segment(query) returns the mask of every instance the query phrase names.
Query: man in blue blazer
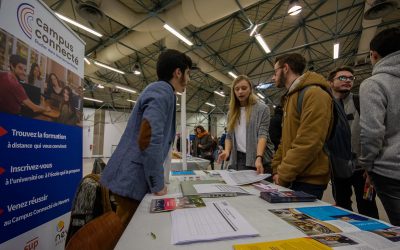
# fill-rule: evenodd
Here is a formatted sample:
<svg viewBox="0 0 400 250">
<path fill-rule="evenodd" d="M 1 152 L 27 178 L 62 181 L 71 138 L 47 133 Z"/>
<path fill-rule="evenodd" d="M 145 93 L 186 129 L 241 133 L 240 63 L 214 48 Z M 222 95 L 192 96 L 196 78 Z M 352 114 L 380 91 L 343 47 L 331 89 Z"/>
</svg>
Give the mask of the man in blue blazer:
<svg viewBox="0 0 400 250">
<path fill-rule="evenodd" d="M 163 163 L 174 140 L 175 134 L 176 97 L 174 92 L 183 92 L 189 81 L 189 73 L 192 63 L 191 58 L 176 50 L 168 49 L 160 54 L 157 63 L 157 71 L 158 81 L 150 84 L 142 91 L 131 114 L 124 132 L 119 143 L 101 177 L 101 183 L 113 193 L 118 204 L 116 212 L 126 226 L 135 212 L 140 202 L 146 194 L 150 192 L 156 195 L 164 195 L 168 192 L 164 182 Z"/>
</svg>

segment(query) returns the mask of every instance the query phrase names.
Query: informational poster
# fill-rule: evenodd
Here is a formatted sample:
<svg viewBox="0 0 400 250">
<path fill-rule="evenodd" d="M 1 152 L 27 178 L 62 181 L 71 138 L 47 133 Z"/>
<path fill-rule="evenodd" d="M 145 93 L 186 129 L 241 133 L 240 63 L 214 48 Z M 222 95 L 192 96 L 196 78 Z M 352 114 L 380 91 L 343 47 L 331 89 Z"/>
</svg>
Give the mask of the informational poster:
<svg viewBox="0 0 400 250">
<path fill-rule="evenodd" d="M 0 1 L 0 208 L 0 249 L 64 249 L 65 240 L 69 223 L 69 214 L 77 185 L 82 177 L 82 102 L 83 94 L 81 82 L 83 74 L 84 43 L 69 27 L 62 23 L 46 5 L 40 1 L 28 0 Z"/>
</svg>

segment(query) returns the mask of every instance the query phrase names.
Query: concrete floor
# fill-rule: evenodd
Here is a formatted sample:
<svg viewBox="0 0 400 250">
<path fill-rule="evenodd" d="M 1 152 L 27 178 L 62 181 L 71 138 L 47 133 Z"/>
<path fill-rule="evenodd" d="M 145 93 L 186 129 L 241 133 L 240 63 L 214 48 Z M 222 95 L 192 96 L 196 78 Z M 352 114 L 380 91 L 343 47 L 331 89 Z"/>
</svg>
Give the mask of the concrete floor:
<svg viewBox="0 0 400 250">
<path fill-rule="evenodd" d="M 87 174 L 91 173 L 93 165 L 94 159 L 95 158 L 84 158 L 83 161 L 83 176 L 87 175 Z M 376 198 L 379 214 L 379 218 L 384 221 L 389 222 L 387 215 L 379 198 L 377 196 L 377 200 Z M 327 189 L 325 190 L 324 195 L 322 200 L 328 203 L 333 204 L 334 204 L 334 198 L 333 200 L 331 185 L 329 184 Z M 356 201 L 355 202 L 355 198 L 354 194 L 352 198 L 353 204 L 353 209 L 356 213 L 357 212 Z M 220 169 L 220 164 L 215 163 L 215 169 Z M 108 158 L 104 158 L 106 159 L 102 159 L 107 163 L 108 162 Z M 210 165 L 207 169 L 211 169 Z"/>
</svg>

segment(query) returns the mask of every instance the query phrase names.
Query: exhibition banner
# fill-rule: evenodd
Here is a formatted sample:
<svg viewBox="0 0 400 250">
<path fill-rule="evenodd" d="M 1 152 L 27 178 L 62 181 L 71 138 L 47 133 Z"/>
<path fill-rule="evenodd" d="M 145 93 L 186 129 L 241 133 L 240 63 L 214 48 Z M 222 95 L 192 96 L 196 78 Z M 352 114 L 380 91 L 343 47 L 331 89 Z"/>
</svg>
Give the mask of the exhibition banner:
<svg viewBox="0 0 400 250">
<path fill-rule="evenodd" d="M 0 249 L 64 249 L 69 221 L 69 214 L 77 185 L 82 177 L 82 107 L 83 89 L 81 83 L 83 76 L 84 43 L 72 30 L 56 17 L 52 11 L 40 1 L 26 0 L 0 1 L 0 198 Z"/>
</svg>

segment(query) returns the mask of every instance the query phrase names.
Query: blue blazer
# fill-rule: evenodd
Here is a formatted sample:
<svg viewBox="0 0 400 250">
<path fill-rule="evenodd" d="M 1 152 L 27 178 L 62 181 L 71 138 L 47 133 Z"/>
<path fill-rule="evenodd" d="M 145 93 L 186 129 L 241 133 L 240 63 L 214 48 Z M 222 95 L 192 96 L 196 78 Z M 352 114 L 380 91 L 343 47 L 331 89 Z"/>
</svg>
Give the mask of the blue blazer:
<svg viewBox="0 0 400 250">
<path fill-rule="evenodd" d="M 151 84 L 142 91 L 130 116 L 125 130 L 117 147 L 102 174 L 101 183 L 108 188 L 114 193 L 119 195 L 141 201 L 147 193 L 161 191 L 164 186 L 164 174 L 163 163 L 174 140 L 175 134 L 176 97 L 172 85 L 164 81 L 159 81 Z M 145 126 L 145 136 L 138 137 L 142 128 L 142 134 Z"/>
</svg>

